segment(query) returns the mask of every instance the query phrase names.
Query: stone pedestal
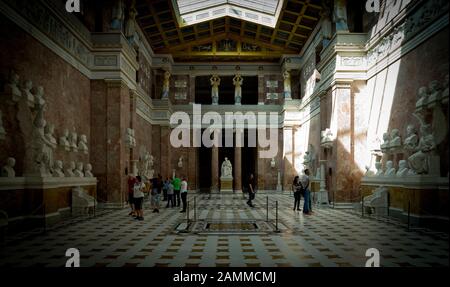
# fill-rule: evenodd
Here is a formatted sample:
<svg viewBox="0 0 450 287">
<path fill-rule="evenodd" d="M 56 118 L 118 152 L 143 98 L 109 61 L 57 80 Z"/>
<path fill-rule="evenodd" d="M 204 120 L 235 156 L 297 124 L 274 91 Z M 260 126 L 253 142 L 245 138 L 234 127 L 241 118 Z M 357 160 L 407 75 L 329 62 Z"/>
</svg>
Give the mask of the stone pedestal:
<svg viewBox="0 0 450 287">
<path fill-rule="evenodd" d="M 320 189 L 318 194 L 317 203 L 320 204 L 329 204 L 328 192 L 326 189 L 325 167 L 325 161 L 320 161 L 321 166 L 320 167 Z"/>
<path fill-rule="evenodd" d="M 220 180 L 220 193 L 233 193 L 233 178 L 231 177 L 221 177 Z"/>
</svg>

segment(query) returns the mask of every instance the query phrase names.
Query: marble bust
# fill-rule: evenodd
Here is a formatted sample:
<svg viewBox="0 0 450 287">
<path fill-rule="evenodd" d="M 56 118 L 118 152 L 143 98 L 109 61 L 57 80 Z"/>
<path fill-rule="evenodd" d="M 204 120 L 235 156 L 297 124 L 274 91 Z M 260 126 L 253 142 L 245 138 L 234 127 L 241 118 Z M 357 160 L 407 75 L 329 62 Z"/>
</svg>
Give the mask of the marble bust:
<svg viewBox="0 0 450 287">
<path fill-rule="evenodd" d="M 55 160 L 53 172 L 53 177 L 65 177 L 65 175 L 63 169 L 63 162 L 61 160 L 57 160 L 56 162 Z"/>
<path fill-rule="evenodd" d="M 398 170 L 396 174 L 397 177 L 403 177 L 407 175 L 409 171 L 406 160 L 400 160 L 399 162 L 399 166 Z"/>
<path fill-rule="evenodd" d="M 59 138 L 59 145 L 67 151 L 70 151 L 69 133 L 69 132 L 68 128 L 63 131 L 63 135 Z"/>
<path fill-rule="evenodd" d="M 79 141 L 78 146 L 78 150 L 83 153 L 88 154 L 88 144 L 86 135 L 81 135 Z"/>
<path fill-rule="evenodd" d="M 397 148 L 401 146 L 402 145 L 401 140 L 400 133 L 398 129 L 392 129 L 390 137 L 391 139 L 389 143 L 389 147 L 392 148 Z"/>
<path fill-rule="evenodd" d="M 71 161 L 69 164 L 68 168 L 64 171 L 66 177 L 75 177 L 74 172 L 74 171 L 76 168 L 75 162 Z"/>
<path fill-rule="evenodd" d="M 84 176 L 88 178 L 90 178 L 94 177 L 93 173 L 92 172 L 92 165 L 90 164 L 86 164 L 85 169 L 85 171 Z"/>
<path fill-rule="evenodd" d="M 384 153 L 385 153 L 390 146 L 390 137 L 389 133 L 384 133 L 383 136 L 383 142 L 380 146 L 381 151 Z"/>
<path fill-rule="evenodd" d="M 222 165 L 221 170 L 222 177 L 226 178 L 227 176 L 228 178 L 232 177 L 232 165 L 228 158 L 225 158 L 225 159 Z"/>
<path fill-rule="evenodd" d="M 45 136 L 47 140 L 47 142 L 49 142 L 51 147 L 54 149 L 57 147 L 57 141 L 54 135 L 54 132 L 55 128 L 53 124 L 47 124 L 45 127 Z"/>
<path fill-rule="evenodd" d="M 16 160 L 13 158 L 11 157 L 7 159 L 6 164 L 6 165 L 2 167 L 1 173 L 1 177 L 13 178 L 16 176 L 14 168 L 16 163 Z"/>
<path fill-rule="evenodd" d="M 78 136 L 76 132 L 73 132 L 69 134 L 69 139 L 70 149 L 74 152 L 78 152 L 78 144 L 77 142 Z"/>
<path fill-rule="evenodd" d="M 22 95 L 22 93 L 19 87 L 19 85 L 20 77 L 13 71 L 11 71 L 9 77 L 9 82 L 6 86 L 5 92 L 8 94 L 10 94 L 13 102 L 17 102 L 21 99 Z"/>
<path fill-rule="evenodd" d="M 178 161 L 178 167 L 181 168 L 183 167 L 183 157 L 180 157 Z"/>
<path fill-rule="evenodd" d="M 378 161 L 378 162 L 375 163 L 375 165 L 376 171 L 375 176 L 381 176 L 383 175 L 382 164 L 382 163 Z"/>
<path fill-rule="evenodd" d="M 441 100 L 442 91 L 442 87 L 440 82 L 436 80 L 434 81 L 432 81 L 429 85 L 429 89 L 430 93 L 428 99 L 427 104 L 433 106 L 439 101 Z"/>
<path fill-rule="evenodd" d="M 416 103 L 416 109 L 420 109 L 427 104 L 428 100 L 428 88 L 426 87 L 420 87 L 418 91 L 418 99 Z"/>
<path fill-rule="evenodd" d="M 387 161 L 386 164 L 386 170 L 384 174 L 387 177 L 392 177 L 396 175 L 396 171 L 393 165 L 393 161 Z"/>
<path fill-rule="evenodd" d="M 413 125 L 408 125 L 407 127 L 406 134 L 406 138 L 403 146 L 405 151 L 410 152 L 414 152 L 416 149 L 418 142 L 418 137 L 415 126 Z"/>
<path fill-rule="evenodd" d="M 77 177 L 82 177 L 80 178 L 84 177 L 83 167 L 83 163 L 80 162 L 76 164 L 76 169 L 74 171 L 74 176 Z"/>
<path fill-rule="evenodd" d="M 417 152 L 412 155 L 408 158 L 409 165 L 412 170 L 417 174 L 424 174 L 428 173 L 428 157 L 432 151 L 436 150 L 436 145 L 434 137 L 431 130 L 431 125 L 427 124 L 423 124 L 421 128 L 421 137 L 419 141 L 417 148 L 416 147 Z"/>
</svg>

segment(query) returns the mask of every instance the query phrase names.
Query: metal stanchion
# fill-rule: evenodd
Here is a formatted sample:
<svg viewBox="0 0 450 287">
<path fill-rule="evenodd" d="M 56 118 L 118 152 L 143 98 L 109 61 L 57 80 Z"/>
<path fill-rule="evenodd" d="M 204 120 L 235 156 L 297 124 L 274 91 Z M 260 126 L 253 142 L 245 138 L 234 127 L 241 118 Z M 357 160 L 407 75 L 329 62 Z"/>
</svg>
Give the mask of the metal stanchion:
<svg viewBox="0 0 450 287">
<path fill-rule="evenodd" d="M 269 222 L 269 198 L 270 197 L 266 196 L 266 222 Z"/>
<path fill-rule="evenodd" d="M 276 201 L 276 224 L 275 229 L 276 227 L 275 232 L 277 233 L 281 232 L 280 231 L 278 227 L 278 201 Z"/>
<path fill-rule="evenodd" d="M 193 217 L 194 223 L 197 219 L 195 218 L 197 218 L 196 209 L 196 195 L 194 198 L 194 219 Z"/>
</svg>

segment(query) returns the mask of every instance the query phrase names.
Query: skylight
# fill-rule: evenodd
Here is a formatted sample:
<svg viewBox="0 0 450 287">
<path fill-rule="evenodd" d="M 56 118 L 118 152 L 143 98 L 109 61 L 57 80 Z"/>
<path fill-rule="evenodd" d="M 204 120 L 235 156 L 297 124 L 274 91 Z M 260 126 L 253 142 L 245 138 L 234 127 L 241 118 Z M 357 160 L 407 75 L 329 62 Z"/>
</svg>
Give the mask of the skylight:
<svg viewBox="0 0 450 287">
<path fill-rule="evenodd" d="M 275 27 L 283 5 L 284 0 L 207 0 L 172 0 L 180 26 L 187 26 L 210 20 L 217 18 L 228 16 L 267 26 L 274 28 Z"/>
</svg>

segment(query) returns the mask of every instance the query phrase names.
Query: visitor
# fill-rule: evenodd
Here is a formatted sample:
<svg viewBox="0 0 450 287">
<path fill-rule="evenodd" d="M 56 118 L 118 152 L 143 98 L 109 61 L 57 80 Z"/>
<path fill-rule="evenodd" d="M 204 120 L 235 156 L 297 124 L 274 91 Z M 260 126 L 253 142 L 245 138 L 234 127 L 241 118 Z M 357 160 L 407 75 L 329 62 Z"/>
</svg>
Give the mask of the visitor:
<svg viewBox="0 0 450 287">
<path fill-rule="evenodd" d="M 174 202 L 175 206 L 180 207 L 181 200 L 180 199 L 181 181 L 180 177 L 179 179 L 175 174 L 175 178 L 174 176 L 172 183 L 174 187 Z"/>
<path fill-rule="evenodd" d="M 256 188 L 254 176 L 253 174 L 250 174 L 248 185 L 248 194 L 249 192 L 247 204 L 251 207 L 255 207 L 254 206 L 252 202 L 255 198 L 256 191 L 255 187 Z"/>
<path fill-rule="evenodd" d="M 304 202 L 303 213 L 306 215 L 311 215 L 311 207 L 310 192 L 309 188 L 310 182 L 309 175 L 310 173 L 308 169 L 305 169 L 303 174 L 300 179 L 300 182 L 303 188 L 304 196 Z"/>
<path fill-rule="evenodd" d="M 301 185 L 299 176 L 295 176 L 292 186 L 292 190 L 294 195 L 294 211 L 301 211 L 300 207 L 301 195 L 301 194 L 303 190 L 302 183 Z"/>
<path fill-rule="evenodd" d="M 159 177 L 156 177 L 152 179 L 151 201 L 151 208 L 153 209 L 153 213 L 159 213 L 159 209 L 160 185 Z"/>
<path fill-rule="evenodd" d="M 144 194 L 145 185 L 142 181 L 141 177 L 137 175 L 136 179 L 136 183 L 134 184 L 133 191 L 133 197 L 134 207 L 136 215 L 136 219 L 141 221 L 144 220 L 143 207 L 142 209 L 143 204 Z"/>
<path fill-rule="evenodd" d="M 130 206 L 131 210 L 129 214 L 129 216 L 136 216 L 136 214 L 134 204 L 134 199 L 133 195 L 134 191 L 134 186 L 136 182 L 137 181 L 135 176 L 132 174 L 131 173 L 128 177 L 128 203 Z"/>
<path fill-rule="evenodd" d="M 181 213 L 185 213 L 186 212 L 187 204 L 188 186 L 187 180 L 184 176 L 183 179 L 181 183 L 181 190 L 180 188 L 181 197 L 183 204 L 183 208 L 181 212 Z"/>
<path fill-rule="evenodd" d="M 169 182 L 170 184 L 169 178 L 165 178 L 167 179 L 163 182 L 163 201 L 167 201 L 168 200 L 168 196 L 167 191 L 168 193 L 168 188 Z"/>
<path fill-rule="evenodd" d="M 167 190 L 167 203 L 166 208 L 169 208 L 169 203 L 171 206 L 171 208 L 173 208 L 175 204 L 174 203 L 174 187 L 172 183 L 173 182 L 168 181 Z"/>
</svg>

